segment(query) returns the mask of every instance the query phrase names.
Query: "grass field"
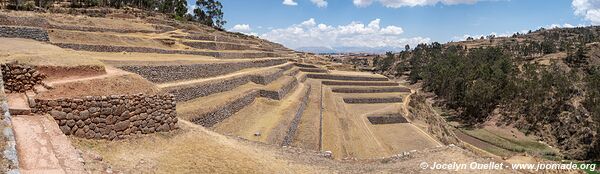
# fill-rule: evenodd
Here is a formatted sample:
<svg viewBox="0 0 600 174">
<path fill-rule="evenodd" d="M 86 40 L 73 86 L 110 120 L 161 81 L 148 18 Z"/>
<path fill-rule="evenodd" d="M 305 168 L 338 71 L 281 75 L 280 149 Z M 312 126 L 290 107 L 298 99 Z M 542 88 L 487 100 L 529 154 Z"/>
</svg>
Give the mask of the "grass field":
<svg viewBox="0 0 600 174">
<path fill-rule="evenodd" d="M 486 129 L 461 129 L 461 131 L 468 135 L 501 148 L 512 152 L 521 153 L 527 153 L 532 155 L 536 155 L 548 159 L 555 159 L 559 158 L 559 154 L 558 150 L 552 148 L 547 145 L 534 140 L 530 138 L 519 138 L 509 137 L 490 131 Z M 506 152 L 502 151 L 503 150 L 490 149 L 492 153 L 502 156 L 506 155 Z"/>
</svg>

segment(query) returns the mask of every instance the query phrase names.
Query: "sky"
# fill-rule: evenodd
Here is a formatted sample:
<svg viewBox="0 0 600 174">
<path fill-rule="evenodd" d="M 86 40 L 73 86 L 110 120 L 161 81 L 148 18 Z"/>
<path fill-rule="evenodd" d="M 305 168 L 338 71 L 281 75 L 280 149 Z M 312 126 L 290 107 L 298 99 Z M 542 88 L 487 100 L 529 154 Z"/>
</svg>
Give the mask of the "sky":
<svg viewBox="0 0 600 174">
<path fill-rule="evenodd" d="M 469 36 L 476 37 L 493 34 L 498 36 L 511 35 L 516 32 L 524 32 L 541 28 L 587 26 L 600 24 L 600 0 L 219 0 L 223 5 L 224 17 L 228 23 L 224 27 L 229 31 L 255 35 L 261 38 L 283 44 L 288 47 L 295 49 L 303 47 L 325 47 L 329 48 L 338 47 L 391 47 L 402 48 L 407 44 L 414 45 L 421 43 L 459 41 Z M 193 4 L 196 0 L 188 0 L 188 4 Z"/>
</svg>

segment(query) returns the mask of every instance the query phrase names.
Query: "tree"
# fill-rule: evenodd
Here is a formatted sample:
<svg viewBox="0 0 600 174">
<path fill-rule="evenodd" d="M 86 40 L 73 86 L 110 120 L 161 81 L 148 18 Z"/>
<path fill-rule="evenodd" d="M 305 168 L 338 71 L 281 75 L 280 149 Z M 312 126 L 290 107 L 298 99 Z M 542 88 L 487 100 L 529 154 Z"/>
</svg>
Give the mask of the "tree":
<svg viewBox="0 0 600 174">
<path fill-rule="evenodd" d="M 586 54 L 587 48 L 583 45 L 579 45 L 575 53 L 568 53 L 568 55 L 565 59 L 565 62 L 571 67 L 578 68 L 583 66 L 587 64 L 588 63 L 587 58 L 588 58 Z"/>
<path fill-rule="evenodd" d="M 211 26 L 218 29 L 222 29 L 226 22 L 223 18 L 224 13 L 222 11 L 222 5 L 219 1 L 213 0 L 197 0 L 196 2 L 196 6 L 197 6 L 193 11 L 194 15 L 193 20 L 209 26 Z"/>
</svg>

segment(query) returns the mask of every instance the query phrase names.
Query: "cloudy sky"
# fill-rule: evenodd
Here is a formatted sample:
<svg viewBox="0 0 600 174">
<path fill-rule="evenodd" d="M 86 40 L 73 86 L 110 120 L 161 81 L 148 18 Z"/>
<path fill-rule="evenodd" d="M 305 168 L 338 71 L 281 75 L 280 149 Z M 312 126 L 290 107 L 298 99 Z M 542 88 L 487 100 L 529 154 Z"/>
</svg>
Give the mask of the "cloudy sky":
<svg viewBox="0 0 600 174">
<path fill-rule="evenodd" d="M 600 25 L 600 0 L 221 0 L 224 6 L 225 19 L 229 22 L 225 25 L 227 30 L 256 35 L 262 38 L 281 43 L 291 48 L 308 47 L 402 47 L 407 44 L 414 45 L 423 42 L 444 42 L 462 40 L 469 36 L 477 36 L 493 34 L 500 35 L 507 35 L 517 32 L 560 26 L 565 27 L 596 25 Z"/>
</svg>

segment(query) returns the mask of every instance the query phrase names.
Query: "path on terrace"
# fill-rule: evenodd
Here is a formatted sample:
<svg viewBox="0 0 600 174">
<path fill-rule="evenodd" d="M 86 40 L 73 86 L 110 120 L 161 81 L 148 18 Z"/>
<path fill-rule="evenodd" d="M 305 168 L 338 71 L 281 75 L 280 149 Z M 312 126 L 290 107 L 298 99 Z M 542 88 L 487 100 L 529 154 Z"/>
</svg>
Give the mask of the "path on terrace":
<svg viewBox="0 0 600 174">
<path fill-rule="evenodd" d="M 16 148 L 18 152 L 20 172 L 24 174 L 37 174 L 41 173 L 46 174 L 68 174 L 85 173 L 82 161 L 77 152 L 68 139 L 61 131 L 56 123 L 47 116 L 35 115 L 31 116 L 27 115 L 19 115 L 13 117 L 12 122 L 15 134 L 16 142 Z"/>
</svg>

